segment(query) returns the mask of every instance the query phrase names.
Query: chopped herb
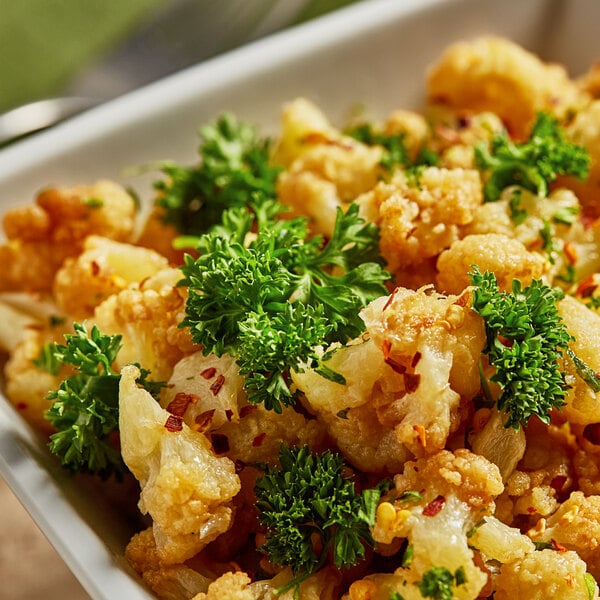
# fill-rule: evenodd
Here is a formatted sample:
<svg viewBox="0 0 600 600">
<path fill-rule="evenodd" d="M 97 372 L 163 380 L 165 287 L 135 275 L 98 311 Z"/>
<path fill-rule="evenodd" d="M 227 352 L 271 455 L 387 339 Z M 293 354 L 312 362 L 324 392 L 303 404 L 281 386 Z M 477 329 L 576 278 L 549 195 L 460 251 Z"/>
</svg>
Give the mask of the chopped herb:
<svg viewBox="0 0 600 600">
<path fill-rule="evenodd" d="M 451 600 L 454 598 L 453 587 L 462 585 L 467 582 L 466 575 L 463 567 L 459 567 L 454 574 L 444 567 L 433 567 L 424 574 L 422 580 L 417 584 L 421 593 L 424 598 L 431 598 L 434 600 Z"/>
<path fill-rule="evenodd" d="M 259 137 L 255 128 L 246 123 L 239 122 L 230 114 L 224 114 L 213 123 L 200 129 L 201 143 L 199 149 L 200 162 L 198 166 L 188 167 L 167 163 L 163 164 L 161 171 L 166 176 L 165 180 L 155 182 L 154 187 L 160 193 L 155 203 L 163 209 L 165 221 L 174 225 L 180 233 L 187 235 L 199 235 L 220 222 L 223 210 L 236 206 L 246 206 L 249 198 L 256 195 L 263 197 L 274 197 L 276 179 L 280 169 L 269 164 L 270 141 Z"/>
<path fill-rule="evenodd" d="M 550 422 L 549 410 L 563 407 L 569 386 L 559 368 L 558 359 L 567 349 L 571 339 L 559 315 L 556 302 L 564 296 L 561 290 L 547 286 L 540 280 L 533 280 L 530 286 L 523 287 L 520 281 L 513 280 L 511 293 L 501 292 L 494 274 L 488 272 L 482 273 L 476 268 L 470 275 L 472 285 L 476 286 L 473 293 L 473 310 L 482 316 L 485 322 L 487 342 L 483 353 L 488 354 L 490 363 L 496 370 L 490 379 L 500 385 L 502 391 L 497 401 L 498 409 L 506 411 L 508 418 L 505 426 L 518 428 L 520 424 L 526 424 L 533 414 L 546 423 Z"/>
<path fill-rule="evenodd" d="M 121 346 L 121 335 L 102 335 L 94 325 L 89 336 L 85 324 L 74 323 L 75 334 L 65 335 L 66 345 L 52 343 L 44 345 L 40 357 L 34 362 L 38 367 L 56 375 L 63 364 L 75 367 L 75 373 L 63 381 L 57 390 L 49 391 L 47 398 L 53 401 L 52 405 L 46 412 L 45 417 L 57 431 L 50 436 L 49 449 L 59 457 L 63 466 L 73 471 L 87 472 L 106 477 L 114 473 L 118 476 L 127 470 L 118 448 L 111 442 L 111 435 L 118 430 L 118 404 L 120 375 L 111 368 Z M 139 383 L 155 396 L 164 384 L 147 380 L 148 371 L 142 368 Z"/>
<path fill-rule="evenodd" d="M 386 293 L 385 282 L 390 276 L 381 266 L 378 244 L 378 231 L 374 224 L 367 224 L 358 214 L 358 206 L 352 203 L 345 214 L 339 208 L 333 234 L 326 243 L 320 235 L 308 239 L 308 221 L 304 217 L 277 221 L 277 205 L 270 202 L 252 207 L 252 211 L 239 207 L 224 212 L 222 224 L 198 239 L 199 258 L 186 257 L 181 270 L 186 278 L 181 282 L 189 288 L 185 317 L 181 325 L 190 327 L 193 340 L 204 347 L 204 351 L 221 355 L 226 352 L 235 357 L 243 375 L 250 402 L 280 412 L 283 406 L 294 404 L 296 396 L 287 383 L 289 371 L 308 364 L 323 376 L 338 383 L 344 383 L 343 377 L 329 369 L 316 350 L 335 342 L 345 342 L 359 335 L 365 327 L 358 311 L 373 299 Z M 244 243 L 251 230 L 255 231 L 254 240 Z"/>
<path fill-rule="evenodd" d="M 314 455 L 307 446 L 296 448 L 281 446 L 279 454 L 280 467 L 266 468 L 264 475 L 257 480 L 255 490 L 260 523 L 267 528 L 266 540 L 261 549 L 275 565 L 291 567 L 296 579 L 285 589 L 296 586 L 307 576 L 323 567 L 330 561 L 338 568 L 346 568 L 357 564 L 365 555 L 365 545 L 374 545 L 368 528 L 375 523 L 375 514 L 381 491 L 377 488 L 364 490 L 361 495 L 356 493 L 353 481 L 344 474 L 344 464 L 340 455 L 329 451 Z"/>
<path fill-rule="evenodd" d="M 474 147 L 476 166 L 487 175 L 484 187 L 484 199 L 488 202 L 498 201 L 504 189 L 512 185 L 518 185 L 542 197 L 548 195 L 548 186 L 560 174 L 574 175 L 582 179 L 588 176 L 591 159 L 585 148 L 569 142 L 565 139 L 564 133 L 555 119 L 546 113 L 539 112 L 528 139 L 520 144 L 514 143 L 506 133 L 494 135 L 489 148 L 483 141 Z"/>
</svg>

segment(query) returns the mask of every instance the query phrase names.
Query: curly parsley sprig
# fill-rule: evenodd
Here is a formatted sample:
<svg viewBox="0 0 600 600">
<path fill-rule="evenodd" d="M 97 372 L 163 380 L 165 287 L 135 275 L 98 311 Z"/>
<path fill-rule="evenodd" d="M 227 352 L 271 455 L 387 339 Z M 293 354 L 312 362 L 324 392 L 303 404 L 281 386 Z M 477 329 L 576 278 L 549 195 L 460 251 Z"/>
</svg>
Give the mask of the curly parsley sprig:
<svg viewBox="0 0 600 600">
<path fill-rule="evenodd" d="M 513 280 L 511 293 L 500 291 L 495 275 L 489 272 L 482 273 L 475 267 L 470 274 L 471 284 L 475 287 L 473 291 L 473 310 L 482 316 L 485 322 L 487 341 L 484 351 L 495 371 L 490 380 L 498 383 L 502 391 L 497 401 L 498 409 L 506 411 L 508 418 L 505 426 L 517 428 L 527 423 L 534 414 L 544 422 L 549 423 L 549 410 L 563 406 L 569 387 L 559 365 L 559 359 L 567 350 L 571 337 L 558 313 L 556 302 L 565 295 L 559 288 L 551 288 L 538 280 L 533 280 L 530 286 L 523 287 L 520 281 Z"/>
<path fill-rule="evenodd" d="M 179 233 L 186 235 L 199 235 L 220 222 L 223 210 L 235 206 L 245 206 L 249 196 L 256 194 L 266 197 L 274 197 L 276 177 L 281 169 L 270 164 L 270 143 L 268 139 L 259 137 L 256 130 L 251 125 L 238 121 L 232 114 L 224 114 L 213 123 L 200 128 L 201 143 L 199 147 L 200 162 L 197 166 L 187 167 L 172 163 L 163 164 L 161 170 L 166 178 L 153 184 L 159 194 L 156 204 L 163 209 L 165 221 L 174 225 Z"/>
<path fill-rule="evenodd" d="M 483 190 L 485 202 L 493 202 L 499 199 L 504 189 L 512 185 L 518 185 L 542 197 L 548 194 L 548 185 L 561 174 L 574 175 L 582 179 L 588 176 L 591 159 L 585 148 L 567 141 L 558 121 L 547 113 L 539 112 L 528 139 L 522 143 L 514 143 L 506 133 L 494 135 L 489 146 L 484 142 L 479 143 L 474 147 L 475 165 L 486 174 L 486 179 Z"/>
<path fill-rule="evenodd" d="M 74 472 L 78 471 L 96 474 L 104 478 L 114 474 L 119 476 L 127 470 L 117 446 L 111 438 L 118 430 L 118 406 L 120 374 L 115 371 L 112 366 L 121 347 L 121 335 L 103 335 L 95 325 L 89 334 L 85 324 L 74 323 L 74 334 L 65 335 L 66 344 L 50 343 L 44 346 L 38 360 L 34 361 L 37 367 L 57 375 L 62 365 L 71 365 L 75 372 L 63 381 L 58 389 L 48 392 L 47 399 L 54 401 L 44 416 L 57 430 L 50 437 L 49 449 L 59 457 L 63 466 Z M 158 393 L 163 384 L 146 380 L 150 372 L 143 369 L 139 383 L 154 395 Z"/>
<path fill-rule="evenodd" d="M 309 237 L 307 218 L 280 220 L 272 217 L 278 213 L 270 200 L 266 207 L 258 203 L 248 208 L 235 207 L 224 212 L 221 225 L 197 239 L 198 259 L 187 256 L 181 269 L 185 277 L 181 283 L 189 288 L 185 317 L 181 324 L 190 328 L 193 341 L 202 346 L 205 353 L 230 354 L 235 357 L 246 380 L 245 386 L 250 402 L 278 411 L 295 402 L 295 396 L 288 384 L 289 371 L 308 363 L 325 375 L 335 379 L 319 358 L 319 348 L 335 342 L 344 342 L 360 334 L 365 328 L 358 311 L 370 301 L 386 292 L 385 282 L 390 276 L 380 265 L 377 228 L 359 217 L 357 205 L 352 204 L 345 214 L 339 209 L 332 237 L 326 241 L 320 236 Z"/>
<path fill-rule="evenodd" d="M 326 565 L 329 561 L 338 568 L 346 568 L 357 564 L 365 555 L 365 546 L 374 546 L 369 527 L 375 523 L 375 513 L 381 494 L 381 489 L 373 488 L 356 493 L 353 481 L 344 474 L 344 464 L 340 455 L 329 451 L 319 454 L 313 454 L 308 447 L 290 448 L 282 445 L 279 454 L 280 467 L 266 468 L 264 475 L 257 480 L 255 490 L 260 523 L 266 528 L 266 540 L 260 549 L 266 553 L 270 561 L 277 565 L 291 567 L 295 578 L 286 588 L 295 587 L 306 577 Z"/>
</svg>

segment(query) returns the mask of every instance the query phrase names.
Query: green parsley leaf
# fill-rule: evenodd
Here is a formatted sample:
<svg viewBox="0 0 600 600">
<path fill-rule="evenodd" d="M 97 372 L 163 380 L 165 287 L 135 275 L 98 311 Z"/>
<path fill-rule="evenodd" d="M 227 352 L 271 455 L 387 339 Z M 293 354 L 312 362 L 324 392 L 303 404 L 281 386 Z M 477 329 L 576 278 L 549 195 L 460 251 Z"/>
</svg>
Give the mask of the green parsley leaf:
<svg viewBox="0 0 600 600">
<path fill-rule="evenodd" d="M 456 586 L 462 585 L 467 582 L 466 575 L 463 567 L 459 567 L 454 574 L 444 567 L 436 567 L 434 566 L 424 574 L 421 581 L 417 583 L 422 596 L 425 598 L 431 598 L 434 600 L 452 600 L 454 596 L 453 589 Z"/>
<path fill-rule="evenodd" d="M 583 179 L 588 176 L 591 159 L 585 148 L 569 142 L 565 139 L 564 133 L 555 119 L 546 113 L 539 112 L 528 139 L 520 144 L 512 142 L 506 133 L 494 135 L 489 148 L 484 141 L 476 145 L 474 149 L 476 166 L 487 175 L 484 187 L 484 198 L 486 202 L 497 201 L 504 189 L 512 185 L 518 185 L 542 197 L 548 195 L 548 185 L 560 174 L 571 174 Z"/>
<path fill-rule="evenodd" d="M 484 353 L 488 354 L 490 363 L 496 370 L 490 380 L 498 383 L 502 390 L 497 402 L 498 407 L 509 415 L 505 426 L 518 428 L 520 424 L 526 424 L 532 415 L 536 415 L 545 423 L 549 422 L 549 410 L 562 407 L 569 387 L 559 367 L 558 359 L 568 348 L 568 344 L 571 339 L 558 313 L 556 302 L 565 295 L 561 290 L 547 286 L 539 280 L 534 280 L 529 287 L 522 287 L 521 281 L 513 280 L 512 293 L 500 292 L 495 275 L 489 272 L 482 273 L 475 267 L 470 275 L 471 283 L 475 288 L 473 294 L 473 310 L 482 316 L 485 322 L 487 341 Z"/>
<path fill-rule="evenodd" d="M 114 473 L 119 476 L 127 470 L 118 448 L 111 442 L 111 435 L 118 431 L 118 404 L 120 375 L 111 368 L 121 347 L 121 335 L 102 335 L 94 325 L 89 336 L 85 324 L 74 323 L 75 334 L 66 334 L 66 345 L 54 343 L 43 346 L 40 358 L 33 362 L 39 367 L 57 375 L 62 364 L 71 365 L 76 371 L 61 383 L 58 389 L 48 392 L 47 399 L 54 401 L 45 414 L 45 418 L 57 429 L 50 437 L 49 447 L 51 452 L 59 457 L 63 466 L 72 471 L 90 472 L 105 478 Z M 141 368 L 140 384 L 156 396 L 163 384 L 146 380 L 150 372 Z"/>
<path fill-rule="evenodd" d="M 597 584 L 593 576 L 589 573 L 584 573 L 584 579 L 585 583 L 588 594 L 589 600 L 593 600 L 596 594 Z"/>
<path fill-rule="evenodd" d="M 199 258 L 186 257 L 182 270 L 184 277 L 181 283 L 189 288 L 185 317 L 181 325 L 190 327 L 192 339 L 204 348 L 205 353 L 230 354 L 235 357 L 243 375 L 250 402 L 278 411 L 296 401 L 288 383 L 289 370 L 308 364 L 329 379 L 343 384 L 343 378 L 331 370 L 319 356 L 317 349 L 335 342 L 345 342 L 361 334 L 365 326 L 359 316 L 360 309 L 373 299 L 386 293 L 385 281 L 390 277 L 380 264 L 377 227 L 359 217 L 357 205 L 352 204 L 344 214 L 339 209 L 332 237 L 326 242 L 319 236 L 308 238 L 308 222 L 307 218 L 275 219 L 281 210 L 273 200 L 262 202 L 255 197 L 251 210 L 239 207 L 224 211 L 222 223 L 198 239 Z M 254 238 L 245 243 L 251 230 Z"/>
<path fill-rule="evenodd" d="M 265 544 L 261 547 L 273 564 L 292 567 L 293 574 L 301 579 L 323 567 L 330 561 L 338 568 L 346 568 L 354 565 L 365 556 L 365 545 L 374 545 L 368 527 L 374 524 L 376 509 L 381 493 L 378 488 L 365 490 L 361 495 L 355 492 L 354 483 L 344 473 L 344 464 L 340 455 L 329 451 L 314 455 L 307 446 L 291 448 L 282 445 L 279 454 L 280 467 L 266 468 L 264 475 L 257 480 L 255 488 L 260 523 L 267 529 Z"/>
<path fill-rule="evenodd" d="M 405 144 L 405 135 L 401 133 L 397 134 L 386 134 L 375 130 L 371 124 L 365 123 L 349 129 L 346 133 L 355 139 L 369 146 L 377 145 L 384 147 L 384 154 L 381 160 L 381 165 L 387 172 L 392 172 L 397 165 L 406 169 L 414 169 L 424 166 L 436 166 L 439 162 L 439 155 L 435 152 L 425 146 L 420 148 L 415 161 L 411 160 Z M 416 170 L 414 173 L 415 182 L 418 182 L 418 175 Z"/>
<path fill-rule="evenodd" d="M 161 169 L 166 178 L 153 184 L 159 194 L 156 204 L 164 209 L 164 219 L 175 226 L 180 233 L 187 235 L 199 235 L 220 222 L 223 210 L 235 206 L 246 206 L 248 197 L 256 194 L 267 197 L 275 197 L 275 182 L 280 169 L 269 164 L 270 141 L 259 137 L 255 129 L 246 123 L 238 122 L 232 114 L 225 114 L 218 118 L 215 123 L 200 128 L 201 144 L 199 148 L 200 162 L 196 167 L 184 167 L 176 164 L 164 163 Z"/>
</svg>

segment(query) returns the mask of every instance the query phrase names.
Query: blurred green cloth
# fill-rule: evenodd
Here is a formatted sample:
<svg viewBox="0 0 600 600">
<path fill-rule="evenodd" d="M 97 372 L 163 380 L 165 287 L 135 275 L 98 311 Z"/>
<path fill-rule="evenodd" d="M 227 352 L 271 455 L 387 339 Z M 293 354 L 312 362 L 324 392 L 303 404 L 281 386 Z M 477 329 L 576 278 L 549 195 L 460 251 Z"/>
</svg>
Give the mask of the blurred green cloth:
<svg viewBox="0 0 600 600">
<path fill-rule="evenodd" d="M 60 94 L 75 77 L 107 56 L 130 36 L 174 3 L 182 4 L 182 0 L 0 0 L 0 112 L 29 101 Z M 348 4 L 354 0 L 312 0 L 305 5 L 295 17 L 296 22 L 306 20 Z M 210 0 L 194 0 L 199 3 L 209 7 Z M 277 3 L 289 0 L 272 0 Z M 225 4 L 229 0 L 218 0 Z M 259 0 L 246 0 L 251 3 Z"/>
<path fill-rule="evenodd" d="M 30 100 L 57 93 L 79 69 L 100 57 L 126 36 L 164 2 L 164 0 L 0 0 L 0 111 Z"/>
</svg>

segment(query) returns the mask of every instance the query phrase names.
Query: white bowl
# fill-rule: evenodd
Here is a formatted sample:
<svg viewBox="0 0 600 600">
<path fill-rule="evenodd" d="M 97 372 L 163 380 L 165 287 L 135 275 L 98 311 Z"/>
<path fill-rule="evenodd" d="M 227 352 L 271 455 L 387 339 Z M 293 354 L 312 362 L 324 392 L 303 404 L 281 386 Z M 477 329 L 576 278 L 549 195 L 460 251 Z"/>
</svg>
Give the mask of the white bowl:
<svg viewBox="0 0 600 600">
<path fill-rule="evenodd" d="M 301 95 L 313 99 L 333 121 L 341 123 L 359 103 L 375 116 L 385 116 L 392 108 L 419 107 L 423 98 L 425 68 L 453 41 L 487 33 L 506 35 L 546 59 L 564 63 L 573 77 L 583 72 L 600 56 L 600 40 L 595 29 L 600 20 L 600 2 L 592 0 L 366 0 L 325 17 L 259 41 L 189 69 L 99 107 L 57 127 L 0 151 L 0 210 L 30 202 L 38 189 L 51 184 L 68 184 L 108 177 L 134 187 L 143 198 L 150 198 L 153 173 L 133 178 L 125 176 L 123 168 L 169 159 L 187 162 L 195 160 L 198 127 L 226 109 L 262 127 L 264 132 L 275 131 L 282 103 Z M 34 434 L 4 399 L 0 398 L 0 472 L 91 596 L 98 600 L 152 598 L 125 564 L 121 554 L 132 531 L 130 522 L 108 506 L 98 506 L 95 493 L 83 489 L 60 469 L 46 451 L 45 443 Z"/>
</svg>

